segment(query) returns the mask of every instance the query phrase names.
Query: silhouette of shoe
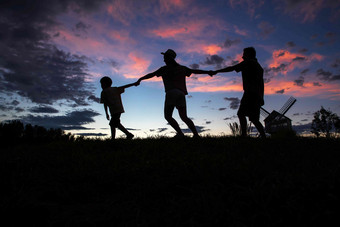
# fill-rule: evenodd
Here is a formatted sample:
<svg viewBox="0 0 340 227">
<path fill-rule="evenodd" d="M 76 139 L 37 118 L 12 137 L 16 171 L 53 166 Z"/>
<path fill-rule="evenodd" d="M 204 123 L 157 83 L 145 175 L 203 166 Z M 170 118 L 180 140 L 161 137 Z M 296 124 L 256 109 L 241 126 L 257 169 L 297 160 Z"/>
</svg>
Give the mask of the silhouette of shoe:
<svg viewBox="0 0 340 227">
<path fill-rule="evenodd" d="M 178 133 L 173 137 L 172 138 L 176 139 L 180 139 L 185 138 L 185 135 L 183 134 L 178 134 Z"/>
<path fill-rule="evenodd" d="M 258 138 L 261 139 L 266 139 L 267 138 L 266 135 L 259 135 Z"/>
<path fill-rule="evenodd" d="M 135 136 L 131 133 L 128 135 L 127 135 L 126 139 L 131 139 Z"/>
</svg>

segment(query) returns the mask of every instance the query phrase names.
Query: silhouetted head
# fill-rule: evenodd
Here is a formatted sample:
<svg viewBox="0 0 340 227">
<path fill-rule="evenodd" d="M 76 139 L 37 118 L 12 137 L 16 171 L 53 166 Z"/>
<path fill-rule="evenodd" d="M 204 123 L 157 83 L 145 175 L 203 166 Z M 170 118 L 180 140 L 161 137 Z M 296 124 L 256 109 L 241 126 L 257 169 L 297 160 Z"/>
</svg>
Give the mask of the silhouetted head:
<svg viewBox="0 0 340 227">
<path fill-rule="evenodd" d="M 177 55 L 175 51 L 171 49 L 169 49 L 165 52 L 160 53 L 164 55 L 164 61 L 166 64 L 167 65 L 176 64 L 176 63 L 175 59 Z"/>
<path fill-rule="evenodd" d="M 244 48 L 243 52 L 243 56 L 241 57 L 245 60 L 254 59 L 256 59 L 256 51 L 254 47 L 246 47 L 248 48 Z"/>
<path fill-rule="evenodd" d="M 112 82 L 111 78 L 110 78 L 106 76 L 104 77 L 102 77 L 100 81 L 102 89 L 104 89 L 110 87 L 111 87 L 112 83 Z"/>
</svg>

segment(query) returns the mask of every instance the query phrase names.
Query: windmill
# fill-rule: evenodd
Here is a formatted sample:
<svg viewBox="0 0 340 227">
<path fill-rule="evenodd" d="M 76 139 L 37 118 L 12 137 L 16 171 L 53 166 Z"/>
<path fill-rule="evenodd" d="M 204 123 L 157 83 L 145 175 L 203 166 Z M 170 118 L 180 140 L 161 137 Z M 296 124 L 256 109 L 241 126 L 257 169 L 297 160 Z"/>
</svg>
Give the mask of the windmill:
<svg viewBox="0 0 340 227">
<path fill-rule="evenodd" d="M 272 134 L 279 131 L 284 130 L 292 130 L 292 128 L 291 119 L 285 116 L 286 112 L 293 106 L 296 101 L 295 97 L 290 97 L 288 100 L 282 107 L 279 111 L 275 111 L 275 110 L 270 113 L 268 111 L 261 107 L 260 112 L 263 117 L 264 117 L 265 127 L 266 132 Z"/>
</svg>

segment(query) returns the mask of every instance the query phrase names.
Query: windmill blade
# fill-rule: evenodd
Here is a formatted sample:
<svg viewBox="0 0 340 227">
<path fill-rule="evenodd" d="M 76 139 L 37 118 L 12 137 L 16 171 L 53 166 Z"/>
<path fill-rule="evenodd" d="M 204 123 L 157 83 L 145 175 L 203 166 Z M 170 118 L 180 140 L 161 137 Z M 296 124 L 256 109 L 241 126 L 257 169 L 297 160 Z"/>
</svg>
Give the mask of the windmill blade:
<svg viewBox="0 0 340 227">
<path fill-rule="evenodd" d="M 270 114 L 268 111 L 261 107 L 260 110 L 260 114 L 265 118 L 267 118 Z"/>
<path fill-rule="evenodd" d="M 296 101 L 297 100 L 293 97 L 290 97 L 288 100 L 282 107 L 279 111 L 280 114 L 284 115 L 291 107 Z"/>
</svg>

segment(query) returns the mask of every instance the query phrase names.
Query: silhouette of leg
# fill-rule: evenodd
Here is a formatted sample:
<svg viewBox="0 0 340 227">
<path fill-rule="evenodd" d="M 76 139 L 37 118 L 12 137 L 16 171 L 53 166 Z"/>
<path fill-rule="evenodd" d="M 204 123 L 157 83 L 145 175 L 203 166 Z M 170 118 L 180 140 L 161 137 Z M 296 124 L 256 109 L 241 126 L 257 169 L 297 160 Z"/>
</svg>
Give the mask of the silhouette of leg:
<svg viewBox="0 0 340 227">
<path fill-rule="evenodd" d="M 131 139 L 135 136 L 127 130 L 120 122 L 118 125 L 118 129 L 119 129 L 126 135 L 128 139 Z"/>
<path fill-rule="evenodd" d="M 171 105 L 165 105 L 164 110 L 164 116 L 165 118 L 168 122 L 176 131 L 178 135 L 184 135 L 179 126 L 176 120 L 172 117 L 173 111 L 175 107 Z"/>
<path fill-rule="evenodd" d="M 116 128 L 114 126 L 110 126 L 111 130 L 111 139 L 115 139 L 116 132 Z"/>
<path fill-rule="evenodd" d="M 241 128 L 241 135 L 242 137 L 246 137 L 247 135 L 247 120 L 245 115 L 243 115 L 239 114 L 238 116 Z"/>
<path fill-rule="evenodd" d="M 252 121 L 255 126 L 260 134 L 261 137 L 263 138 L 267 137 L 266 136 L 263 125 L 259 122 L 261 121 Z"/>
<path fill-rule="evenodd" d="M 177 108 L 179 113 L 179 115 L 183 122 L 185 122 L 190 130 L 193 132 L 194 136 L 195 137 L 199 137 L 199 135 L 195 126 L 193 122 L 189 117 L 188 119 L 187 113 L 186 106 L 182 107 L 179 107 Z"/>
</svg>

